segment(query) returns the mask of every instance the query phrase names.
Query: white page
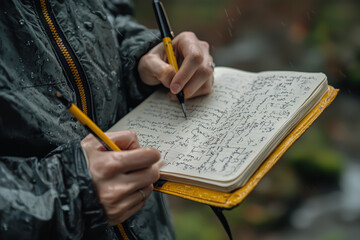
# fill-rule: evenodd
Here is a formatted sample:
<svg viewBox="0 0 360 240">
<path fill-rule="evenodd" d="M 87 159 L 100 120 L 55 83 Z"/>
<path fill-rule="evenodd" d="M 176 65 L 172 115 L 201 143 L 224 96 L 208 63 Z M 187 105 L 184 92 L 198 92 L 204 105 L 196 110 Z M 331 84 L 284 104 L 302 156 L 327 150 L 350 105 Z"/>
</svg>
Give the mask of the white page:
<svg viewBox="0 0 360 240">
<path fill-rule="evenodd" d="M 166 95 L 168 90 L 162 90 L 155 93 L 113 127 L 110 131 L 132 129 L 136 131 L 141 145 L 145 147 L 154 147 L 160 151 L 165 164 L 161 171 L 163 173 L 184 176 L 189 175 L 195 178 L 224 181 L 231 181 L 245 170 L 264 147 L 268 144 L 278 130 L 294 113 L 326 78 L 324 74 L 318 73 L 278 72 L 249 73 L 228 68 L 221 68 L 217 67 L 215 73 L 215 84 L 211 93 L 207 96 L 185 101 L 188 119 L 184 118 L 179 102 L 170 102 Z"/>
</svg>

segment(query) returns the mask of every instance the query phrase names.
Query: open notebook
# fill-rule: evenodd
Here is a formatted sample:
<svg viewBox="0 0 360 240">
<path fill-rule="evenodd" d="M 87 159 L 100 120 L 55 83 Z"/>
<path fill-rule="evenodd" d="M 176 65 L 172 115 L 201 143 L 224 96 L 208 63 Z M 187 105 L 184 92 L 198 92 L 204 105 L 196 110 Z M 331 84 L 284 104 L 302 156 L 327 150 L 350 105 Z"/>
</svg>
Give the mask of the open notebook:
<svg viewBox="0 0 360 240">
<path fill-rule="evenodd" d="M 185 119 L 178 102 L 170 102 L 166 95 L 168 90 L 162 89 L 157 91 L 131 112 L 112 127 L 110 131 L 132 129 L 136 131 L 141 145 L 147 147 L 154 147 L 160 151 L 165 164 L 161 170 L 161 178 L 172 182 L 176 182 L 222 192 L 231 192 L 244 186 L 257 169 L 303 119 L 310 113 L 328 91 L 328 85 L 325 74 L 319 73 L 289 72 L 269 72 L 251 73 L 231 68 L 217 67 L 214 72 L 215 82 L 212 92 L 208 95 L 185 101 L 188 119 Z"/>
</svg>

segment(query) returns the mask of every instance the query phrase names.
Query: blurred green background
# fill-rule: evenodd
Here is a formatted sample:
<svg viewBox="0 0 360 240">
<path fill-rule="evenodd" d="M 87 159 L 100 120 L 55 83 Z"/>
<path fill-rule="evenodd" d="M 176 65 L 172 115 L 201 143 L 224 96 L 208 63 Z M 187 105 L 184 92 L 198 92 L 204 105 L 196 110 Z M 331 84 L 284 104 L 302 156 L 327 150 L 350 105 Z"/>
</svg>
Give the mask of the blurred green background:
<svg viewBox="0 0 360 240">
<path fill-rule="evenodd" d="M 276 0 L 256 0 L 252 1 L 240 0 L 163 0 L 174 32 L 194 31 L 200 39 L 209 42 L 216 66 L 229 66 L 249 71 L 282 70 L 324 72 L 328 77 L 329 84 L 340 89 L 339 95 L 332 104 L 306 133 L 297 141 L 240 206 L 225 212 L 235 239 L 305 239 L 328 240 L 359 239 L 360 231 L 360 1 L 340 0 L 335 1 L 311 0 L 294 1 Z M 175 226 L 177 239 L 227 239 L 225 232 L 209 207 L 175 197 L 169 197 Z M 150 0 L 134 1 L 137 21 L 151 28 L 157 27 Z"/>
</svg>

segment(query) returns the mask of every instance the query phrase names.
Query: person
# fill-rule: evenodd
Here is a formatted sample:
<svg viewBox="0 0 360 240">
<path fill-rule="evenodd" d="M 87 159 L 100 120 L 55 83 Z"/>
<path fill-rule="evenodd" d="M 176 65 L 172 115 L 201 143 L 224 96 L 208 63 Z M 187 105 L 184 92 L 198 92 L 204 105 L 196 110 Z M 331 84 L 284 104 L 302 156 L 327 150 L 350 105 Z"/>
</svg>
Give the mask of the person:
<svg viewBox="0 0 360 240">
<path fill-rule="evenodd" d="M 99 141 L 78 122 L 55 97 L 56 91 L 76 103 L 104 132 L 144 99 L 160 85 L 169 88 L 169 97 L 173 98 L 182 89 L 186 99 L 210 93 L 213 84 L 212 61 L 208 44 L 198 39 L 193 33 L 185 32 L 174 38 L 173 44 L 180 67 L 177 73 L 166 61 L 166 55 L 157 31 L 148 29 L 134 21 L 132 3 L 125 0 L 92 0 L 84 1 L 56 0 L 5 0 L 0 2 L 0 175 L 0 239 L 174 239 L 174 232 L 169 215 L 166 198 L 153 190 L 153 183 L 159 179 L 159 170 L 162 164 L 158 150 L 140 146 L 136 134 L 131 129 L 107 134 L 123 151 L 106 151 Z"/>
</svg>

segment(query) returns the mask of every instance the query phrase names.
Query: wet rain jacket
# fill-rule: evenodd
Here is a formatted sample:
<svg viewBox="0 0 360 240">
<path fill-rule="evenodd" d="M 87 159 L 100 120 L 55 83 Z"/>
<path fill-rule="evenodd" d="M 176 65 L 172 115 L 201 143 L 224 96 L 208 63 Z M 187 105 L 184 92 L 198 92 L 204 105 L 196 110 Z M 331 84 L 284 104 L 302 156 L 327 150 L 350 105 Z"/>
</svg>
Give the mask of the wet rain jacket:
<svg viewBox="0 0 360 240">
<path fill-rule="evenodd" d="M 54 96 L 58 90 L 67 98 L 73 101 L 97 123 L 105 131 L 153 90 L 140 82 L 136 69 L 139 58 L 158 42 L 157 33 L 146 29 L 133 20 L 131 4 L 124 0 L 105 1 L 88 0 L 0 0 L 0 239 L 118 239 L 116 229 L 108 227 L 104 212 L 98 200 L 79 141 L 88 134 L 87 130 L 78 122 Z M 167 215 L 166 202 L 160 194 L 154 192 L 148 200 L 146 206 L 123 224 L 126 233 L 130 239 L 173 239 L 173 231 Z"/>
</svg>

